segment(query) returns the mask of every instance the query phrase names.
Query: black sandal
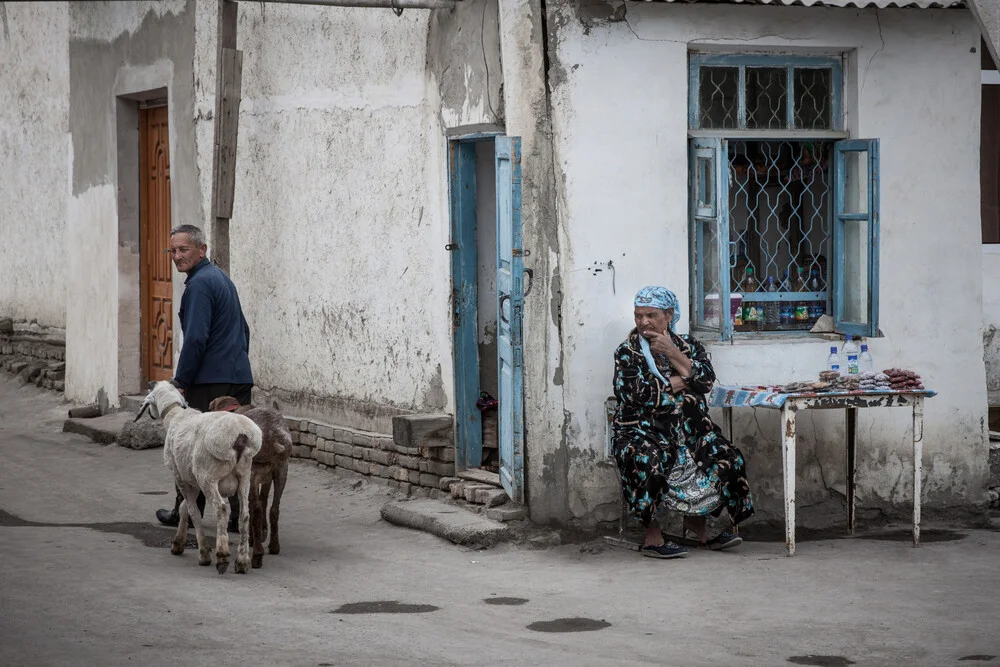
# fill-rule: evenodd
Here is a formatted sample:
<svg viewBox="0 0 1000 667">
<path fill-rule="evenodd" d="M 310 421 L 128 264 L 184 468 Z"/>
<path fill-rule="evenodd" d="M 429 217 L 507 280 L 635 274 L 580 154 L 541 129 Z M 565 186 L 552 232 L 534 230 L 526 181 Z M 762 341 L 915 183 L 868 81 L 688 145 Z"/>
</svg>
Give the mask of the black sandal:
<svg viewBox="0 0 1000 667">
<path fill-rule="evenodd" d="M 743 541 L 739 535 L 731 533 L 723 530 L 720 534 L 706 542 L 704 546 L 712 550 L 722 550 L 732 548 L 740 545 Z"/>
<path fill-rule="evenodd" d="M 649 545 L 642 547 L 640 554 L 647 557 L 662 559 L 666 559 L 682 557 L 688 553 L 687 549 L 667 540 L 663 545 Z"/>
</svg>

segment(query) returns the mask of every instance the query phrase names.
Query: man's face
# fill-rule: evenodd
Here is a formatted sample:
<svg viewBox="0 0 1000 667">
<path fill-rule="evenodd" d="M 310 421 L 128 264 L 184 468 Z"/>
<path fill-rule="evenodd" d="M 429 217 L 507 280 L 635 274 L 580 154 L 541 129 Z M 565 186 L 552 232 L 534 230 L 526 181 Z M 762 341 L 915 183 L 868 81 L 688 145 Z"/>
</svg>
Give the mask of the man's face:
<svg viewBox="0 0 1000 667">
<path fill-rule="evenodd" d="M 190 239 L 190 234 L 181 232 L 171 236 L 169 252 L 178 271 L 185 273 L 190 272 L 201 260 L 205 258 L 207 250 L 207 245 L 203 244 L 199 246 L 194 245 Z"/>
</svg>

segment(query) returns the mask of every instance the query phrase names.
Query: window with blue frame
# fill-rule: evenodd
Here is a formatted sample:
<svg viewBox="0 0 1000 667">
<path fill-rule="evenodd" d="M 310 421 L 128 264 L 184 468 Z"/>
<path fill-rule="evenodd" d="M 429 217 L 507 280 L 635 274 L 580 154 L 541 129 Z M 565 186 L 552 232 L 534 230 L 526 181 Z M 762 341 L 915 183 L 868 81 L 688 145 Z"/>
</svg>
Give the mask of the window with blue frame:
<svg viewBox="0 0 1000 667">
<path fill-rule="evenodd" d="M 690 163 L 691 317 L 693 328 L 727 339 L 742 334 L 809 331 L 822 315 L 831 315 L 837 332 L 871 336 L 877 334 L 878 262 L 878 140 L 847 140 L 842 114 L 842 59 L 838 57 L 790 57 L 775 55 L 692 54 L 690 62 Z"/>
</svg>

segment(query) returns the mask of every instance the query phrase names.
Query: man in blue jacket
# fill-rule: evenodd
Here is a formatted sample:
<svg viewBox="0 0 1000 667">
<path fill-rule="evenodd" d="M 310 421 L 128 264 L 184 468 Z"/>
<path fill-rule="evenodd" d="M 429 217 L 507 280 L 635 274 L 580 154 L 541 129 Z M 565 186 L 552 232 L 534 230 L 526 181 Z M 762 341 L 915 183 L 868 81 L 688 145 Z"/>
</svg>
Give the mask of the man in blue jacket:
<svg viewBox="0 0 1000 667">
<path fill-rule="evenodd" d="M 183 394 L 190 407 L 206 412 L 212 400 L 220 396 L 233 396 L 243 405 L 250 405 L 253 380 L 248 354 L 250 334 L 235 285 L 227 275 L 206 257 L 207 247 L 203 231 L 194 225 L 181 225 L 171 230 L 169 251 L 177 270 L 187 275 L 179 312 L 183 337 L 183 342 L 173 381 Z M 165 525 L 176 526 L 179 521 L 179 507 L 182 497 L 178 489 L 173 510 L 161 509 L 156 512 L 157 519 Z M 238 495 L 230 499 L 232 511 L 229 524 L 230 531 L 236 530 L 238 514 Z M 198 506 L 200 512 L 204 513 L 205 497 L 199 493 Z"/>
</svg>

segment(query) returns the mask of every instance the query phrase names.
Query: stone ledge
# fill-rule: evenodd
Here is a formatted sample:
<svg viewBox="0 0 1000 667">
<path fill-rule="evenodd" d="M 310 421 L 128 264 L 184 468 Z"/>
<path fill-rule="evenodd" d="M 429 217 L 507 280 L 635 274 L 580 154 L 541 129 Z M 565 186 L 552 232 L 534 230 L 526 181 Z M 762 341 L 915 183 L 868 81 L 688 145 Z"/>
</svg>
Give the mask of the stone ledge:
<svg viewBox="0 0 1000 667">
<path fill-rule="evenodd" d="M 392 421 L 393 441 L 399 446 L 411 448 L 440 448 L 453 447 L 454 443 L 453 426 L 453 417 L 448 414 L 419 414 L 394 417 Z"/>
<path fill-rule="evenodd" d="M 511 539 L 513 535 L 508 527 L 479 515 L 473 514 L 463 509 L 438 500 L 428 499 L 415 499 L 417 500 L 391 502 L 382 507 L 381 514 L 382 518 L 389 523 L 430 533 L 448 540 L 455 544 L 484 548 Z"/>
<path fill-rule="evenodd" d="M 133 420 L 135 416 L 128 413 L 118 412 L 90 419 L 70 418 L 65 420 L 63 427 L 64 432 L 81 434 L 100 444 L 110 444 L 115 442 L 125 423 Z"/>
</svg>

